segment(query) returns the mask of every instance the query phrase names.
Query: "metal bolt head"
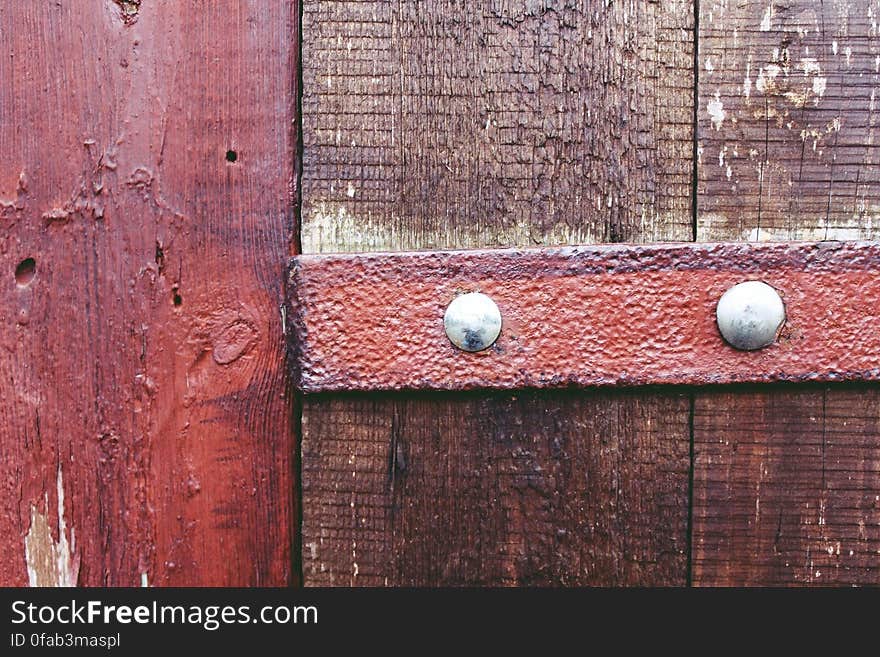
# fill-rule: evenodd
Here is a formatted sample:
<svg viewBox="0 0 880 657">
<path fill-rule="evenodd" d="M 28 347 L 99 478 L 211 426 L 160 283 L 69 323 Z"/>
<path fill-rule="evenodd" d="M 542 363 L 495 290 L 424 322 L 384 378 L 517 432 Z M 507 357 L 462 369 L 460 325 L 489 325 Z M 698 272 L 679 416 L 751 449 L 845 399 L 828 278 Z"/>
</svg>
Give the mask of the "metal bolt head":
<svg viewBox="0 0 880 657">
<path fill-rule="evenodd" d="M 465 351 L 474 352 L 485 350 L 495 342 L 501 332 L 502 322 L 500 310 L 491 298 L 481 293 L 474 292 L 460 295 L 453 300 L 446 309 L 444 316 L 444 325 L 446 334 L 453 345 Z"/>
<path fill-rule="evenodd" d="M 716 313 L 717 324 L 724 339 L 732 346 L 741 350 L 757 350 L 772 344 L 776 339 L 779 330 L 786 319 L 784 303 L 776 290 L 771 286 L 759 281 L 748 281 L 736 285 L 725 292 L 717 304 Z"/>
</svg>

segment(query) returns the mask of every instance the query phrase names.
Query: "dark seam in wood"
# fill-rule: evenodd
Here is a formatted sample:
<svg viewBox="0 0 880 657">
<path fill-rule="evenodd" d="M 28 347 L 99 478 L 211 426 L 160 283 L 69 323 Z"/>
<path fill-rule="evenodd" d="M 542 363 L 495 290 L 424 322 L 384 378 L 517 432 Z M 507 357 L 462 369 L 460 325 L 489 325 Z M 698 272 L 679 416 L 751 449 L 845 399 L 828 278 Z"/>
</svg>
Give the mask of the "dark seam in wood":
<svg viewBox="0 0 880 657">
<path fill-rule="evenodd" d="M 697 241 L 698 233 L 698 192 L 699 170 L 698 158 L 699 144 L 699 40 L 699 0 L 694 0 L 693 57 L 693 116 L 692 139 L 692 180 L 691 201 L 692 223 L 692 241 Z"/>
<path fill-rule="evenodd" d="M 689 408 L 688 417 L 689 455 L 688 490 L 688 510 L 686 532 L 686 587 L 693 587 L 693 513 L 695 462 L 695 434 L 694 425 L 696 393 L 692 390 L 688 395 Z"/>
<path fill-rule="evenodd" d="M 692 193 L 691 197 L 692 225 L 692 241 L 696 242 L 698 238 L 699 196 L 699 162 L 698 158 L 699 146 L 699 43 L 700 7 L 699 0 L 694 0 L 693 56 L 693 73 L 694 85 L 693 94 L 692 163 Z M 691 392 L 688 396 L 689 407 L 688 418 L 688 432 L 689 448 L 688 491 L 687 503 L 688 507 L 685 544 L 686 554 L 686 586 L 690 588 L 693 584 L 693 550 L 692 546 L 693 536 L 693 512 L 695 459 L 694 446 L 695 436 L 694 429 L 695 393 Z"/>
<path fill-rule="evenodd" d="M 304 150 L 302 110 L 304 89 L 302 57 L 303 49 L 303 32 L 302 28 L 303 0 L 296 0 L 296 16 L 295 31 L 296 47 L 292 49 L 295 59 L 293 64 L 295 80 L 294 91 L 295 96 L 294 109 L 295 124 L 293 128 L 295 141 L 294 182 L 295 187 L 293 200 L 294 206 L 293 210 L 295 223 L 294 230 L 292 231 L 293 241 L 291 245 L 292 255 L 302 254 L 302 189 Z"/>
<path fill-rule="evenodd" d="M 292 584 L 296 589 L 304 586 L 304 575 L 302 551 L 302 522 L 303 514 L 302 465 L 302 425 L 303 409 L 302 396 L 296 391 L 293 385 L 289 385 L 289 393 L 294 395 L 292 405 L 295 455 L 292 461 L 293 477 L 294 484 L 292 488 L 293 494 L 293 508 L 295 516 L 291 525 L 291 550 Z"/>
<path fill-rule="evenodd" d="M 294 153 L 294 183 L 293 212 L 295 224 L 292 234 L 293 239 L 291 245 L 293 256 L 302 253 L 302 186 L 304 146 L 303 141 L 302 103 L 303 93 L 303 78 L 302 55 L 303 33 L 302 27 L 303 5 L 302 0 L 296 0 L 295 17 L 295 31 L 296 47 L 291 50 L 295 58 L 292 69 L 295 77 L 294 92 L 294 134 L 296 147 Z M 293 441 L 295 452 L 292 459 L 293 467 L 294 510 L 295 516 L 291 524 L 291 564 L 295 587 L 302 587 L 304 583 L 302 544 L 303 495 L 302 482 L 302 429 L 303 407 L 301 396 L 295 389 L 294 384 L 289 386 L 290 393 L 294 395 L 292 428 L 294 432 Z M 285 268 L 284 281 L 285 290 L 289 284 Z M 285 341 L 289 348 L 291 340 Z"/>
</svg>

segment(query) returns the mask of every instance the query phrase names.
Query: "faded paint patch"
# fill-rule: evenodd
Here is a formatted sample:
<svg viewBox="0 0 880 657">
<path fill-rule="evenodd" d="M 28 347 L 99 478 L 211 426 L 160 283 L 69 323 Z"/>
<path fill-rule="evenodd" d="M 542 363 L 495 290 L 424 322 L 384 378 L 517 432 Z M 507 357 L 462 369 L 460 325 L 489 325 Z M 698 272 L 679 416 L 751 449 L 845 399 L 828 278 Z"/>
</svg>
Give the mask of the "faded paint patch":
<svg viewBox="0 0 880 657">
<path fill-rule="evenodd" d="M 779 66 L 775 64 L 771 64 L 767 66 L 766 71 L 762 66 L 759 70 L 755 85 L 756 89 L 762 93 L 772 93 L 775 89 L 775 81 L 781 70 Z"/>
<path fill-rule="evenodd" d="M 799 64 L 799 68 L 803 71 L 804 75 L 817 75 L 821 74 L 821 67 L 816 58 L 805 57 L 800 60 Z"/>
<path fill-rule="evenodd" d="M 73 528 L 68 531 L 64 515 L 64 491 L 62 470 L 59 465 L 57 477 L 57 516 L 58 538 L 57 542 L 53 537 L 47 513 L 41 513 L 33 503 L 31 509 L 31 524 L 25 539 L 25 554 L 29 587 L 72 587 L 77 585 L 80 562 L 76 550 L 75 532 Z M 44 499 L 45 506 L 48 510 L 48 494 Z M 68 532 L 71 538 L 68 543 Z"/>
<path fill-rule="evenodd" d="M 305 213 L 301 236 L 303 253 L 348 252 L 369 252 L 388 250 L 390 245 L 399 250 L 471 248 L 477 246 L 505 247 L 523 244 L 538 245 L 569 245 L 610 241 L 605 226 L 584 222 L 575 226 L 562 222 L 554 225 L 536 226 L 531 220 L 514 221 L 493 233 L 493 241 L 487 245 L 483 224 L 455 228 L 433 236 L 429 240 L 424 233 L 414 233 L 411 225 L 395 221 L 396 217 L 379 216 L 374 220 L 368 216 L 354 216 L 342 202 L 319 201 Z M 638 219 L 639 230 L 628 238 L 634 241 L 666 241 L 680 238 L 681 215 L 675 212 L 658 212 L 649 204 L 645 204 Z M 583 196 L 576 199 L 578 203 L 589 203 L 600 212 L 620 203 L 620 199 L 610 194 L 598 194 L 593 200 Z"/>
<path fill-rule="evenodd" d="M 810 57 L 805 57 L 800 60 L 798 67 L 803 73 L 803 76 L 809 80 L 808 86 L 799 91 L 791 90 L 784 95 L 796 106 L 801 107 L 805 106 L 812 92 L 814 104 L 818 105 L 827 88 L 827 78 L 823 76 L 821 67 L 817 59 Z"/>
<path fill-rule="evenodd" d="M 139 10 L 140 10 L 141 0 L 113 0 L 114 4 L 118 7 L 120 17 L 126 25 L 131 25 L 137 21 Z"/>
<path fill-rule="evenodd" d="M 820 225 L 812 227 L 798 229 L 763 227 L 757 227 L 743 233 L 742 238 L 750 242 L 785 242 L 793 240 L 800 241 L 823 241 L 827 240 L 848 241 L 866 239 L 865 231 L 859 226 L 835 225 Z"/>
<path fill-rule="evenodd" d="M 751 74 L 751 64 L 752 63 L 748 62 L 746 68 L 746 73 L 745 78 L 743 84 L 743 95 L 748 99 L 751 93 L 752 83 L 750 76 Z"/>
<path fill-rule="evenodd" d="M 715 130 L 720 130 L 726 117 L 726 113 L 723 108 L 723 104 L 720 98 L 720 91 L 717 91 L 714 98 L 707 105 L 707 110 L 713 124 Z"/>
<path fill-rule="evenodd" d="M 760 31 L 770 31 L 773 14 L 773 6 L 771 2 L 767 8 L 763 16 L 760 26 Z"/>
<path fill-rule="evenodd" d="M 361 251 L 374 250 L 390 243 L 395 243 L 395 230 L 385 224 L 362 221 L 348 213 L 345 207 L 341 205 L 334 207 L 321 201 L 310 214 L 307 221 L 303 222 L 301 238 L 303 251 L 307 253 L 320 253 L 339 244 L 345 244 L 353 251 Z"/>
<path fill-rule="evenodd" d="M 857 207 L 857 212 L 849 220 L 830 223 L 820 219 L 816 225 L 801 227 L 754 227 L 740 231 L 736 228 L 732 228 L 730 218 L 721 213 L 701 213 L 698 218 L 697 241 L 716 241 L 726 235 L 725 240 L 740 240 L 754 242 L 825 241 L 823 240 L 854 241 L 875 239 L 876 227 L 880 225 L 880 206 Z"/>
<path fill-rule="evenodd" d="M 803 129 L 800 133 L 801 139 L 805 141 L 812 140 L 811 150 L 816 152 L 819 144 L 826 136 L 840 131 L 841 127 L 840 117 L 835 117 L 822 128 L 814 128 L 814 127 Z"/>
</svg>

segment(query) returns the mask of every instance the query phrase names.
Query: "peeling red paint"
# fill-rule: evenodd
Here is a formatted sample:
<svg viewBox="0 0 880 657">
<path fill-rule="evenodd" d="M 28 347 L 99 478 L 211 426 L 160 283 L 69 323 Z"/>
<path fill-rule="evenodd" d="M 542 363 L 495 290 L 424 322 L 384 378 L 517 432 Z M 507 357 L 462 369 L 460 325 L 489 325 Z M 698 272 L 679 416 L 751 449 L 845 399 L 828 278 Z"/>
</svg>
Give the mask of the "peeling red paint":
<svg viewBox="0 0 880 657">
<path fill-rule="evenodd" d="M 880 244 L 821 242 L 773 244 L 684 244 L 316 256 L 294 257 L 288 277 L 289 335 L 298 385 L 305 392 L 353 390 L 450 389 L 729 383 L 734 382 L 880 380 Z M 762 280 L 778 290 L 786 303 L 787 321 L 776 344 L 756 352 L 738 352 L 723 341 L 715 323 L 715 304 L 726 289 L 744 280 Z M 495 299 L 504 321 L 501 336 L 491 349 L 467 354 L 453 347 L 443 332 L 443 311 L 457 293 L 480 290 Z"/>
</svg>

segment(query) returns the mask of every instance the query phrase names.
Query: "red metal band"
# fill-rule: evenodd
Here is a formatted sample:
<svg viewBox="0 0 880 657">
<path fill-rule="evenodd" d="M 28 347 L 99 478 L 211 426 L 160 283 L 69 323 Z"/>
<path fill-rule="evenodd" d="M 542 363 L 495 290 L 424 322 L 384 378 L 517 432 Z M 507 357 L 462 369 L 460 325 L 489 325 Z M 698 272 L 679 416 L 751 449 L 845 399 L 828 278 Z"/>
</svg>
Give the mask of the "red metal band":
<svg viewBox="0 0 880 657">
<path fill-rule="evenodd" d="M 288 327 L 298 387 L 305 392 L 356 390 L 460 389 L 791 381 L 880 380 L 880 244 L 823 242 L 791 244 L 684 244 L 316 256 L 293 258 L 288 279 Z M 739 352 L 723 341 L 715 321 L 715 303 L 730 286 L 746 280 L 761 280 L 778 289 L 786 305 L 787 321 L 776 343 L 758 352 Z M 469 353 L 456 349 L 444 335 L 443 310 L 457 294 L 478 290 L 492 297 L 501 310 L 504 325 L 499 340 L 485 352 Z"/>
</svg>

